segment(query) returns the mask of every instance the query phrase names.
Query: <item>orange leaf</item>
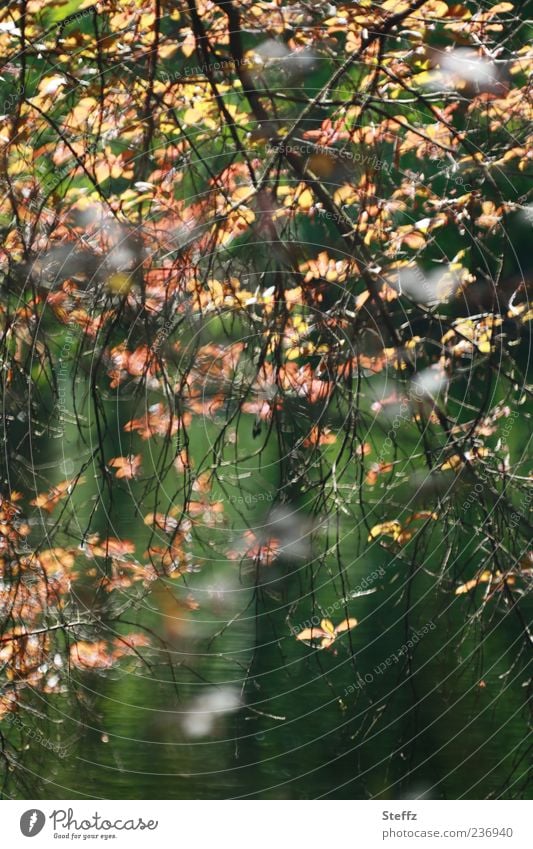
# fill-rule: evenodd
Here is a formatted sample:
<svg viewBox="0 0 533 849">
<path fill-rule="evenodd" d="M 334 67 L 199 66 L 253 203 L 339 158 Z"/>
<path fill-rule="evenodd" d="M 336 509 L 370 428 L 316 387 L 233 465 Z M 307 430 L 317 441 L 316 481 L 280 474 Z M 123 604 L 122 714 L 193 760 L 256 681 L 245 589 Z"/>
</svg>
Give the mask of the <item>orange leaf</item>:
<svg viewBox="0 0 533 849">
<path fill-rule="evenodd" d="M 92 643 L 85 641 L 80 641 L 70 646 L 70 661 L 76 666 L 83 669 L 108 668 L 113 665 L 113 659 L 108 652 L 106 643 L 103 641 Z"/>
<path fill-rule="evenodd" d="M 71 494 L 73 487 L 73 482 L 69 480 L 62 481 L 50 489 L 48 493 L 44 493 L 40 494 L 30 502 L 30 504 L 39 508 L 47 510 L 49 512 L 53 511 L 61 499 Z M 83 482 L 84 478 L 80 477 L 77 482 Z"/>
<path fill-rule="evenodd" d="M 116 469 L 116 477 L 119 478 L 131 479 L 139 474 L 141 465 L 141 454 L 136 455 L 129 455 L 122 457 L 113 458 L 108 461 L 108 465 Z"/>
</svg>

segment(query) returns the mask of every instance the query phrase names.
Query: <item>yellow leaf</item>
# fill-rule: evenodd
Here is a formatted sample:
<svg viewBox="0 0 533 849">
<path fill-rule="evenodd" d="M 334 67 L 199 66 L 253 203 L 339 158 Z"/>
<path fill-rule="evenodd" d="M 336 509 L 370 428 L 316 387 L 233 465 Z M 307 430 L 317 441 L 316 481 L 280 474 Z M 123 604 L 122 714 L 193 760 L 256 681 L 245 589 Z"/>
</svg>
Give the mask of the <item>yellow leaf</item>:
<svg viewBox="0 0 533 849">
<path fill-rule="evenodd" d="M 297 359 L 301 356 L 301 351 L 300 347 L 292 347 L 287 349 L 286 354 L 286 358 L 290 361 Z"/>
<path fill-rule="evenodd" d="M 335 628 L 335 632 L 337 635 L 345 631 L 350 630 L 355 627 L 356 627 L 358 623 L 357 619 L 353 618 L 347 618 L 338 624 Z"/>
<path fill-rule="evenodd" d="M 490 8 L 490 15 L 493 16 L 497 14 L 504 13 L 502 12 L 512 11 L 514 7 L 513 3 L 507 2 L 501 2 Z"/>
<path fill-rule="evenodd" d="M 350 205 L 357 202 L 357 194 L 353 186 L 349 184 L 345 184 L 335 191 L 334 196 L 334 202 L 338 205 L 343 205 L 341 204 Z"/>
<path fill-rule="evenodd" d="M 370 541 L 381 535 L 386 535 L 391 536 L 396 540 L 402 531 L 401 524 L 395 520 L 378 524 L 372 527 L 367 540 Z"/>
<path fill-rule="evenodd" d="M 409 8 L 409 3 L 405 0 L 386 0 L 382 5 L 382 9 L 386 11 L 394 12 L 396 14 L 406 12 Z"/>
<path fill-rule="evenodd" d="M 434 71 L 422 71 L 412 77 L 412 83 L 414 83 L 418 86 L 427 86 L 433 83 L 434 77 Z"/>
<path fill-rule="evenodd" d="M 441 471 L 450 470 L 454 470 L 461 466 L 463 461 L 458 454 L 453 455 L 446 461 L 440 467 Z"/>
<path fill-rule="evenodd" d="M 313 193 L 308 189 L 304 189 L 298 197 L 298 206 L 302 209 L 306 210 L 310 209 L 314 202 Z"/>
<path fill-rule="evenodd" d="M 251 186 L 240 186 L 232 193 L 232 200 L 236 202 L 237 201 L 245 201 L 251 199 L 255 193 L 256 190 Z"/>
<path fill-rule="evenodd" d="M 126 294 L 130 291 L 132 284 L 132 277 L 123 273 L 115 273 L 108 278 L 107 283 L 108 290 L 114 294 Z"/>
<path fill-rule="evenodd" d="M 485 570 L 476 577 L 470 580 L 456 588 L 455 595 L 462 595 L 477 587 L 481 583 L 489 583 L 494 582 L 496 589 L 501 589 L 503 585 L 501 579 L 504 577 L 500 571 L 498 571 L 493 575 L 489 570 Z M 504 580 L 511 585 L 515 583 L 515 578 L 511 575 L 507 575 Z"/>
<path fill-rule="evenodd" d="M 205 122 L 210 109 L 210 102 L 200 102 L 189 108 L 185 112 L 183 117 L 184 121 L 187 125 L 194 125 L 201 122 Z"/>
</svg>

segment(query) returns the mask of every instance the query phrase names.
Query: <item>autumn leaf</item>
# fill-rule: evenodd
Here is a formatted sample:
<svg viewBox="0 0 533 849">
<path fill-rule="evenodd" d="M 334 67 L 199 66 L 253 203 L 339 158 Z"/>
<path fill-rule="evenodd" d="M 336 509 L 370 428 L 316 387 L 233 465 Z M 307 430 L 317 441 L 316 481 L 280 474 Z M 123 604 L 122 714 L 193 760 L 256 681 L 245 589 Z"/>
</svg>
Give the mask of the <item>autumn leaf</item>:
<svg viewBox="0 0 533 849">
<path fill-rule="evenodd" d="M 116 469 L 116 477 L 119 478 L 131 479 L 139 475 L 141 468 L 141 454 L 129 455 L 122 457 L 116 457 L 109 460 L 108 465 Z"/>
<path fill-rule="evenodd" d="M 98 535 L 94 535 L 88 539 L 83 549 L 84 553 L 89 557 L 107 557 L 120 559 L 124 559 L 126 556 L 135 552 L 135 545 L 132 541 L 110 537 L 100 541 Z"/>
<path fill-rule="evenodd" d="M 438 518 L 438 514 L 432 511 L 419 511 L 407 517 L 402 524 L 397 520 L 389 521 L 378 524 L 372 527 L 368 536 L 368 541 L 372 541 L 382 535 L 389 536 L 395 541 L 401 544 L 408 542 L 413 537 L 413 532 L 407 529 L 410 524 L 415 521 L 426 520 L 430 519 L 436 521 Z"/>
<path fill-rule="evenodd" d="M 491 584 L 494 591 L 504 589 L 505 584 L 510 586 L 516 583 L 516 579 L 512 574 L 502 575 L 501 571 L 496 571 L 494 574 L 488 570 L 483 570 L 478 576 L 466 582 L 455 589 L 455 595 L 462 595 L 467 593 L 476 588 L 481 584 Z"/>
<path fill-rule="evenodd" d="M 34 499 L 30 501 L 30 504 L 51 513 L 61 500 L 72 493 L 75 483 L 82 483 L 85 478 L 79 477 L 76 481 L 66 480 L 53 486 L 47 493 L 43 493 L 39 495 Z"/>
<path fill-rule="evenodd" d="M 370 531 L 368 537 L 368 541 L 374 540 L 381 535 L 391 536 L 395 541 L 399 538 L 402 532 L 402 525 L 397 520 L 380 523 L 373 526 Z"/>
<path fill-rule="evenodd" d="M 392 471 L 394 467 L 393 463 L 380 462 L 376 463 L 373 463 L 370 468 L 365 477 L 366 483 L 373 487 L 377 483 L 380 475 L 388 473 Z"/>
<path fill-rule="evenodd" d="M 70 646 L 70 660 L 73 665 L 83 670 L 92 669 L 105 669 L 113 666 L 114 660 L 105 641 L 98 641 L 94 643 L 86 641 L 79 641 Z"/>
<path fill-rule="evenodd" d="M 336 627 L 329 619 L 322 619 L 319 627 L 310 628 L 304 629 L 297 634 L 296 639 L 300 641 L 311 643 L 318 642 L 321 649 L 328 648 L 332 645 L 340 634 L 357 626 L 358 622 L 355 618 L 348 618 L 340 622 Z"/>
</svg>

